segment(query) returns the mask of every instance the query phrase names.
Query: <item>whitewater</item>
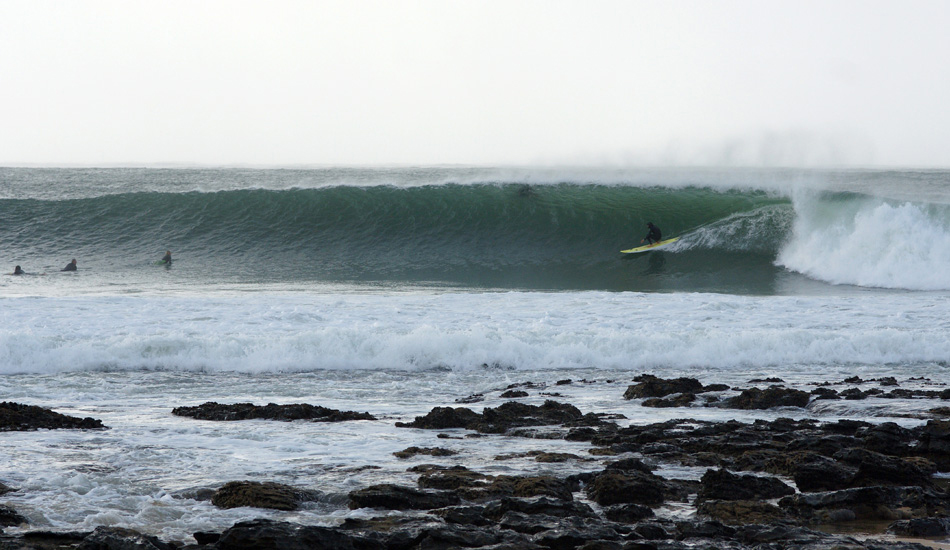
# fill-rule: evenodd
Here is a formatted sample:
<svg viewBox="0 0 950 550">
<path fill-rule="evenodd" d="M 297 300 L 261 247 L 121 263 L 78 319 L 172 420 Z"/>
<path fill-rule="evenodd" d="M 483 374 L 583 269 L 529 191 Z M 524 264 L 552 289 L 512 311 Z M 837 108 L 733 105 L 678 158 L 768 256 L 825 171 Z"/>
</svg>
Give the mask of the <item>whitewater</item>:
<svg viewBox="0 0 950 550">
<path fill-rule="evenodd" d="M 413 446 L 452 446 L 454 442 L 393 425 L 474 394 L 489 395 L 476 409 L 504 402 L 491 392 L 529 380 L 553 389 L 559 379 L 588 381 L 555 389 L 584 412 L 623 413 L 632 423 L 684 416 L 684 410 L 647 409 L 619 399 L 628 380 L 641 373 L 697 377 L 705 383 L 744 384 L 754 378 L 778 377 L 796 387 L 848 377 L 947 380 L 950 369 L 950 172 L 936 170 L 512 169 L 435 167 L 285 169 L 0 168 L 0 391 L 2 400 L 44 406 L 65 414 L 98 418 L 111 429 L 101 432 L 11 432 L 0 434 L 0 482 L 24 489 L 1 498 L 30 519 L 29 529 L 86 529 L 113 524 L 186 542 L 197 530 L 220 530 L 241 519 L 264 516 L 327 525 L 369 512 L 347 510 L 345 494 L 367 480 L 400 482 L 414 463 L 394 459 L 392 452 Z M 329 424 L 265 422 L 215 423 L 173 417 L 171 408 L 208 402 L 303 403 L 370 412 L 382 421 Z M 265 480 L 319 488 L 326 497 L 301 511 L 217 510 L 198 493 L 239 478 Z M 696 418 L 752 420 L 780 415 L 917 423 L 930 401 L 892 403 L 872 400 L 827 402 L 801 412 L 688 410 Z M 464 449 L 485 472 L 537 471 L 531 460 L 495 462 L 493 442 L 466 441 Z M 618 252 L 643 238 L 648 220 L 682 240 L 669 250 L 627 258 Z M 576 442 L 527 442 L 523 444 L 574 452 Z M 175 259 L 171 267 L 153 265 L 170 248 Z M 79 259 L 77 273 L 59 272 L 71 258 Z M 8 275 L 19 264 L 29 275 Z M 702 475 L 684 468 L 682 477 Z"/>
</svg>

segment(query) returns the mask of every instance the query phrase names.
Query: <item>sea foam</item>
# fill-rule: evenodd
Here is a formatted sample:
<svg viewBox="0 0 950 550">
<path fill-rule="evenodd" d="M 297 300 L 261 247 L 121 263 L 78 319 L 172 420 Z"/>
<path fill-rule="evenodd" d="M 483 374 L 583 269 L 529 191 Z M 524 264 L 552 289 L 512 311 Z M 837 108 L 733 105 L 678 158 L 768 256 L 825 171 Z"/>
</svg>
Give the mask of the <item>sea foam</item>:
<svg viewBox="0 0 950 550">
<path fill-rule="evenodd" d="M 873 287 L 918 290 L 950 290 L 950 206 L 891 201 L 869 197 L 862 200 L 835 201 L 823 200 L 812 193 L 794 198 L 796 217 L 791 237 L 776 259 L 779 265 L 826 282 Z"/>
<path fill-rule="evenodd" d="M 655 367 L 732 369 L 797 364 L 819 370 L 827 365 L 939 362 L 950 356 L 950 304 L 929 294 L 883 294 L 844 296 L 748 297 L 713 294 L 660 294 L 588 292 L 564 293 L 439 293 L 288 295 L 261 293 L 238 297 L 164 297 L 4 298 L 4 311 L 20 322 L 0 327 L 0 373 L 51 373 L 90 370 L 168 369 L 185 371 L 300 372 L 328 369 L 438 369 L 465 370 L 487 366 L 513 370 L 578 368 L 647 369 Z M 81 320 L 71 314 L 81 310 Z"/>
</svg>

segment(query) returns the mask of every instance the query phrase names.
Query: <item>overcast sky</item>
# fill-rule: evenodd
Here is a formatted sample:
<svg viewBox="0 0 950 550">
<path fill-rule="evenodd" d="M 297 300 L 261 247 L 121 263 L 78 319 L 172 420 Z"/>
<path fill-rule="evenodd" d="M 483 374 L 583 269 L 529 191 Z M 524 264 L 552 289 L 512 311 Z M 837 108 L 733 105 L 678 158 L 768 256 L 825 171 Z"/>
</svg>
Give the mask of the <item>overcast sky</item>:
<svg viewBox="0 0 950 550">
<path fill-rule="evenodd" d="M 305 164 L 650 164 L 950 166 L 950 2 L 946 1 L 552 1 L 235 1 L 0 1 L 0 164 L 186 163 L 272 165 Z"/>
</svg>

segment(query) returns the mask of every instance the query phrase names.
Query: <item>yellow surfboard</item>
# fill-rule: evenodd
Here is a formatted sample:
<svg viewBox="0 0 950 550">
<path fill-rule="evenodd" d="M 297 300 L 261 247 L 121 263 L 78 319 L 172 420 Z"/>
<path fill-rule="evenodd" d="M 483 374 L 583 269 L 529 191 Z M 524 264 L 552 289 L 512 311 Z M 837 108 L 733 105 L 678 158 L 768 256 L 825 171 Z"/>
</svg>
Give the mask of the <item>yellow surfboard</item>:
<svg viewBox="0 0 950 550">
<path fill-rule="evenodd" d="M 622 250 L 621 252 L 627 254 L 632 254 L 646 252 L 664 248 L 679 240 L 680 237 L 673 238 L 657 242 L 652 244 L 626 250 Z"/>
</svg>

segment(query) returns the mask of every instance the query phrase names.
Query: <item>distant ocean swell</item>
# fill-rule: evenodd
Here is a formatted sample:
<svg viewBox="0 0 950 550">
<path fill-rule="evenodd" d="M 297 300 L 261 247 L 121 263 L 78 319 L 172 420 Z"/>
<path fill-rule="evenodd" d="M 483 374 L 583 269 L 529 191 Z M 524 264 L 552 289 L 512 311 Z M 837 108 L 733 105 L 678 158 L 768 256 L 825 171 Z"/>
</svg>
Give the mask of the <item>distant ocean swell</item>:
<svg viewBox="0 0 950 550">
<path fill-rule="evenodd" d="M 950 290 L 950 205 L 895 201 L 850 193 L 804 192 L 783 196 L 774 192 L 584 184 L 529 185 L 500 184 L 397 186 L 342 186 L 305 189 L 119 193 L 65 200 L 0 199 L 0 245 L 12 258 L 7 261 L 56 264 L 73 255 L 96 264 L 98 271 L 123 270 L 169 248 L 191 268 L 212 277 L 219 271 L 274 281 L 368 281 L 413 282 L 497 288 L 640 290 L 656 289 L 770 293 L 769 281 L 784 269 L 828 283 L 922 290 Z M 640 243 L 647 221 L 655 221 L 667 236 L 683 236 L 658 267 L 655 259 L 624 261 L 618 251 Z"/>
</svg>

